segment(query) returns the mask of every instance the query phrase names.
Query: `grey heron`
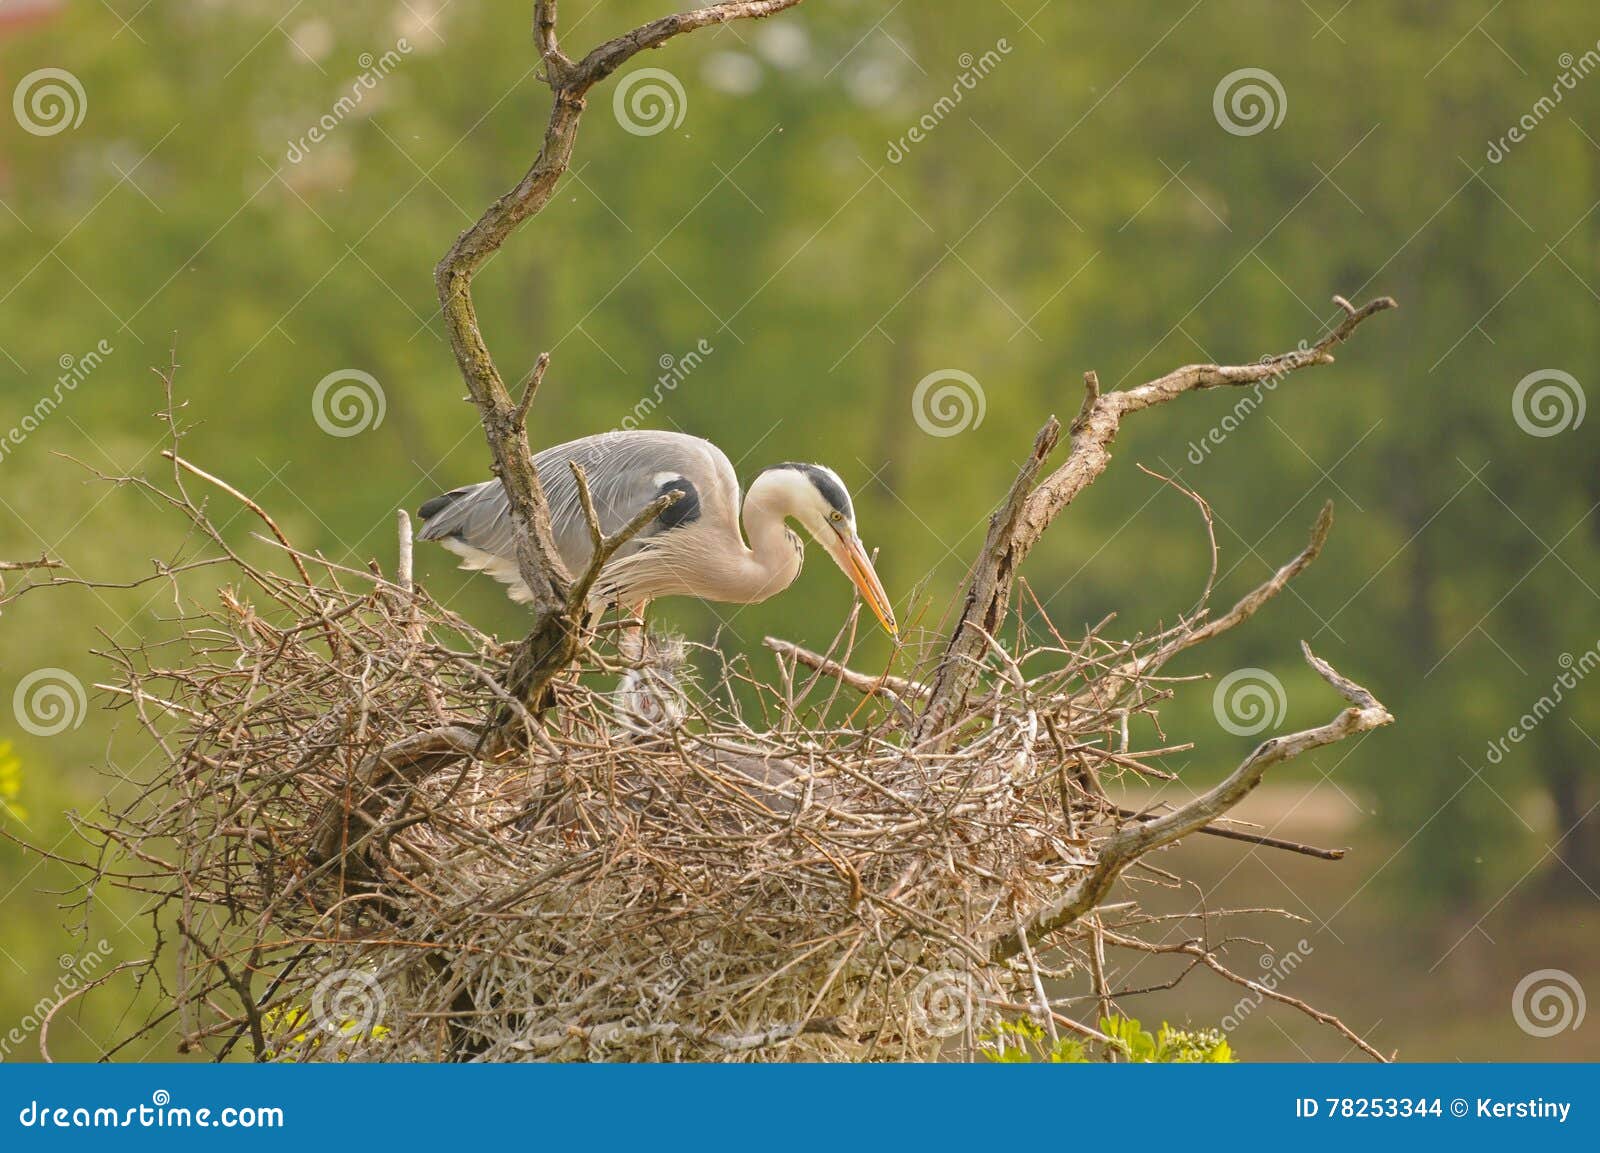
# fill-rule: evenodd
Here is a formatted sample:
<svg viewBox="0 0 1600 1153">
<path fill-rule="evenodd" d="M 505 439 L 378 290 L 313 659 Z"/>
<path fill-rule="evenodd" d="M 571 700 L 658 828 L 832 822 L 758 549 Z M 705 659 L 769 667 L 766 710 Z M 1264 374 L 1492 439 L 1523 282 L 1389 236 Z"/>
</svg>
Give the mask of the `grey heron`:
<svg viewBox="0 0 1600 1153">
<path fill-rule="evenodd" d="M 761 602 L 792 584 L 802 570 L 803 542 L 785 523 L 792 519 L 812 536 L 851 580 L 885 629 L 898 636 L 891 604 L 858 535 L 852 500 L 836 472 L 819 464 L 787 462 L 762 470 L 742 497 L 734 467 L 723 452 L 705 439 L 666 430 L 615 431 L 579 439 L 537 452 L 533 463 L 548 501 L 556 550 L 569 572 L 583 572 L 593 552 L 590 533 L 569 461 L 583 467 L 603 532 L 614 533 L 652 501 L 674 489 L 684 494 L 607 562 L 595 583 L 590 606 L 597 610 L 614 604 L 633 610 L 660 596 L 689 596 L 734 604 Z M 480 571 L 508 585 L 512 600 L 526 603 L 532 596 L 518 574 L 509 502 L 498 479 L 456 489 L 422 504 L 417 539 L 436 541 L 463 558 L 464 569 Z"/>
</svg>

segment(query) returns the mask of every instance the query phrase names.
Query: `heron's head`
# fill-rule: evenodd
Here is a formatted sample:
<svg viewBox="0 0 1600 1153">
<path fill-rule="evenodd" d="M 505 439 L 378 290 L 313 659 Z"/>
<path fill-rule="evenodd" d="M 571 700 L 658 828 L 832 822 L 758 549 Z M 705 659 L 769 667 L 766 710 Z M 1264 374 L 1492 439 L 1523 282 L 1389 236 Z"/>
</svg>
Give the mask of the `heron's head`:
<svg viewBox="0 0 1600 1153">
<path fill-rule="evenodd" d="M 891 635 L 899 637 L 889 598 L 859 537 L 851 498 L 835 471 L 818 464 L 787 462 L 765 469 L 752 485 L 750 496 L 756 497 L 758 485 L 764 497 L 772 489 L 783 513 L 803 526 L 857 587 L 868 606 Z"/>
</svg>

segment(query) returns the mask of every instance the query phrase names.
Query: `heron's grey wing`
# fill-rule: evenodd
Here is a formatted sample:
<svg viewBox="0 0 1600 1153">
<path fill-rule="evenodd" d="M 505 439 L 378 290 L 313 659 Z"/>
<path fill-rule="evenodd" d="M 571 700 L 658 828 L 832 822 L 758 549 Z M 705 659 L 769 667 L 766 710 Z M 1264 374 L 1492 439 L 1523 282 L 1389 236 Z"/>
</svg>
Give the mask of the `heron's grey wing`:
<svg viewBox="0 0 1600 1153">
<path fill-rule="evenodd" d="M 417 512 L 423 523 L 415 535 L 418 540 L 430 541 L 459 540 L 481 551 L 514 559 L 515 545 L 508 499 L 499 481 L 489 481 L 456 489 L 425 502 Z"/>
<path fill-rule="evenodd" d="M 577 463 L 585 472 L 602 531 L 609 535 L 622 529 L 642 508 L 671 489 L 683 492 L 678 501 L 619 550 L 619 559 L 646 548 L 653 537 L 705 520 L 719 528 L 737 526 L 738 488 L 732 467 L 720 450 L 703 439 L 676 432 L 639 430 L 595 435 L 541 451 L 534 460 L 550 506 L 552 527 L 560 554 L 569 567 L 586 565 L 591 552 L 589 533 L 569 461 Z"/>
<path fill-rule="evenodd" d="M 533 595 L 521 578 L 515 555 L 515 540 L 508 499 L 500 482 L 496 480 L 456 489 L 425 502 L 417 511 L 422 524 L 416 533 L 417 540 L 436 541 L 463 558 L 462 568 L 483 572 L 508 586 L 508 595 L 518 603 L 530 602 Z"/>
<path fill-rule="evenodd" d="M 707 441 L 681 433 L 645 430 L 601 434 L 558 445 L 535 454 L 534 462 L 550 508 L 551 524 L 557 551 L 570 572 L 583 569 L 593 551 L 570 461 L 583 467 L 601 526 L 606 534 L 617 532 L 642 508 L 666 491 L 679 488 L 685 495 L 619 551 L 617 561 L 649 547 L 650 539 L 691 524 L 738 536 L 739 487 L 731 464 L 721 451 Z M 417 539 L 438 541 L 465 558 L 467 565 L 512 585 L 513 599 L 524 599 L 527 592 L 516 576 L 515 543 L 508 500 L 499 481 L 488 481 L 433 498 L 418 510 L 423 522 Z"/>
</svg>

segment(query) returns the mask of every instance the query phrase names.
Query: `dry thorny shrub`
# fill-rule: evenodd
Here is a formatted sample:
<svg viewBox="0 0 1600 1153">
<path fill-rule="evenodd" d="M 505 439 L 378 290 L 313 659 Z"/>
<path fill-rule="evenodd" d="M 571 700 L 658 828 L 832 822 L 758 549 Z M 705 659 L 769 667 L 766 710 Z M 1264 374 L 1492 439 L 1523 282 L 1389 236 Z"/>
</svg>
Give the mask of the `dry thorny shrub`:
<svg viewBox="0 0 1600 1153">
<path fill-rule="evenodd" d="M 513 651 L 412 587 L 403 519 L 400 572 L 354 569 L 293 549 L 263 508 L 184 458 L 169 396 L 170 474 L 103 479 L 140 489 L 189 521 L 189 545 L 142 582 L 166 582 L 178 611 L 168 634 L 104 650 L 116 673 L 100 686 L 157 744 L 156 771 L 105 817 L 85 821 L 84 901 L 108 885 L 138 893 L 158 930 L 154 954 L 106 975 L 160 984 L 160 998 L 124 1042 L 176 1033 L 181 1049 L 265 1059 L 915 1059 L 970 1051 L 995 1019 L 1031 1014 L 1054 1031 L 1097 1037 L 1080 1009 L 1111 1003 L 1106 950 L 1178 955 L 1264 996 L 1297 1006 L 1373 1053 L 1339 1021 L 1225 966 L 1213 915 L 1175 919 L 1144 913 L 1116 881 L 1142 855 L 1196 831 L 1322 856 L 1328 852 L 1255 834 L 1225 816 L 1272 764 L 1390 720 L 1378 701 L 1306 650 L 1306 658 L 1350 706 L 1324 726 L 1266 740 L 1218 785 L 1178 808 L 1131 811 L 1107 796 L 1123 778 L 1171 778 L 1153 760 L 1191 746 L 1138 747 L 1137 733 L 1162 734 L 1155 711 L 1186 679 L 1162 675 L 1171 657 L 1247 620 L 1318 555 L 1332 519 L 1325 508 L 1304 551 L 1223 614 L 1201 603 L 1171 628 L 1121 640 L 1096 627 L 1069 639 L 1051 625 L 1042 604 L 981 625 L 979 591 L 1019 548 L 1028 504 L 1093 453 L 1099 409 L 1187 376 L 1235 372 L 1204 365 L 1103 397 L 1092 382 L 1067 461 L 1042 482 L 1031 462 L 998 509 L 951 638 L 911 639 L 888 676 L 850 669 L 854 615 L 826 654 L 769 638 L 777 676 L 766 660 L 656 638 L 642 659 L 626 661 L 603 628 L 536 715 L 505 687 Z M 212 522 L 211 502 L 224 501 L 270 528 L 248 560 Z M 82 582 L 53 572 L 11 593 Z M 1289 354 L 1311 364 L 1331 359 L 1321 345 Z M 1370 312 L 1350 309 L 1331 345 Z M 1052 419 L 1035 448 L 1039 462 L 1054 444 Z M 1281 358 L 1246 368 L 1288 371 Z"/>
</svg>

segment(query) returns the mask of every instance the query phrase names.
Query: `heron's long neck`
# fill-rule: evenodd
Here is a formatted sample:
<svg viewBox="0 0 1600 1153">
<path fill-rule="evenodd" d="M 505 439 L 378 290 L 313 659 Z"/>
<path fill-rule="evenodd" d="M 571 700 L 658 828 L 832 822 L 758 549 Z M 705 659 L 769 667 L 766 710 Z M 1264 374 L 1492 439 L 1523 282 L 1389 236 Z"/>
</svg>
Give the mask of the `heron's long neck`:
<svg viewBox="0 0 1600 1153">
<path fill-rule="evenodd" d="M 792 584 L 801 570 L 803 555 L 798 538 L 785 527 L 786 508 L 780 494 L 767 491 L 758 481 L 746 498 L 741 517 L 749 548 L 737 563 L 727 566 L 724 574 L 728 584 L 722 599 L 746 603 L 764 600 Z"/>
</svg>

